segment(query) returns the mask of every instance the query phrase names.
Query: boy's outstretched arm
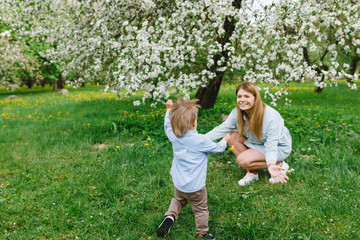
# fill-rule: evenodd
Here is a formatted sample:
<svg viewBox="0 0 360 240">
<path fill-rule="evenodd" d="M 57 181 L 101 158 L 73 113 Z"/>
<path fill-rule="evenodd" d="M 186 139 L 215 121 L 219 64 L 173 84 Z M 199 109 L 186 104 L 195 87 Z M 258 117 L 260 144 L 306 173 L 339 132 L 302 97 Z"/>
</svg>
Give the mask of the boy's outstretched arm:
<svg viewBox="0 0 360 240">
<path fill-rule="evenodd" d="M 230 136 L 228 133 L 220 142 L 216 143 L 212 141 L 206 137 L 198 144 L 199 149 L 201 152 L 212 153 L 220 153 L 224 151 L 227 145 L 227 144 L 230 140 Z M 202 136 L 204 136 L 203 134 Z"/>
<path fill-rule="evenodd" d="M 170 111 L 171 110 L 173 105 L 173 101 L 172 100 L 168 100 L 166 103 L 167 112 L 168 111 Z"/>
<path fill-rule="evenodd" d="M 170 110 L 171 110 L 173 105 L 173 101 L 172 100 L 168 100 L 166 103 L 167 113 L 166 111 L 164 122 L 164 129 L 166 134 L 168 138 L 172 143 L 176 137 L 174 133 L 173 133 L 170 121 Z"/>
</svg>

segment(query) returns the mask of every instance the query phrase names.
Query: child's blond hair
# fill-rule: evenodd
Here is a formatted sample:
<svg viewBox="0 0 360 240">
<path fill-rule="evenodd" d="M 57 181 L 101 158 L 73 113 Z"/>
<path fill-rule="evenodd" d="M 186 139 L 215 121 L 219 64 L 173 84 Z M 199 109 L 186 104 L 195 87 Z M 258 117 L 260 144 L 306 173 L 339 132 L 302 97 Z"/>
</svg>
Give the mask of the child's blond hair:
<svg viewBox="0 0 360 240">
<path fill-rule="evenodd" d="M 179 98 L 175 104 L 173 106 L 171 110 L 170 122 L 174 133 L 177 137 L 182 137 L 185 132 L 188 131 L 193 128 L 194 123 L 197 118 L 197 114 L 198 110 L 201 106 L 197 104 L 198 100 L 197 99 L 191 100 L 185 100 L 181 98 Z"/>
</svg>

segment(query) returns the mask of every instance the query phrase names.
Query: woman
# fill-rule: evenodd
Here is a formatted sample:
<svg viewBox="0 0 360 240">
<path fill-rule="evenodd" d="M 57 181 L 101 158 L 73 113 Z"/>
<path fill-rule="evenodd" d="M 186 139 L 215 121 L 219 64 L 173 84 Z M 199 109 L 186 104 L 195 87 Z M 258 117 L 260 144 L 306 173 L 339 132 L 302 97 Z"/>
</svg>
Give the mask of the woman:
<svg viewBox="0 0 360 240">
<path fill-rule="evenodd" d="M 236 106 L 224 122 L 206 134 L 209 139 L 215 140 L 220 138 L 231 132 L 231 138 L 229 144 L 239 166 L 247 170 L 247 174 L 238 182 L 241 187 L 259 179 L 257 171 L 261 169 L 268 169 L 271 176 L 269 183 L 286 183 L 289 178 L 285 175 L 289 170 L 289 166 L 284 160 L 290 155 L 291 151 L 292 140 L 289 131 L 284 125 L 284 121 L 280 114 L 274 109 L 268 106 L 263 103 L 258 89 L 256 85 L 250 82 L 244 82 L 237 87 L 236 92 L 237 97 Z M 238 129 L 238 131 L 231 130 Z"/>
</svg>

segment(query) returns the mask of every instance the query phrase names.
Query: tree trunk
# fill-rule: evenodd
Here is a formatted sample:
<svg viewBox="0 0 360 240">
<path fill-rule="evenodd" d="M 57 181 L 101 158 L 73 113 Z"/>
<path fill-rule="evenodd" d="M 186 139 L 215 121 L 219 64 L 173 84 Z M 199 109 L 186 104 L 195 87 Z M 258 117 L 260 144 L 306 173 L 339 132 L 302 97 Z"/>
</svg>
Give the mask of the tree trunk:
<svg viewBox="0 0 360 240">
<path fill-rule="evenodd" d="M 58 80 L 55 80 L 53 84 L 53 92 L 57 92 L 58 90 Z"/>
<path fill-rule="evenodd" d="M 33 87 L 34 83 L 34 81 L 29 77 L 27 77 L 25 81 L 25 83 L 28 87 L 30 89 Z"/>
<path fill-rule="evenodd" d="M 224 72 L 216 72 L 216 77 L 212 79 L 211 79 L 206 87 L 202 87 L 200 86 L 196 93 L 195 98 L 199 100 L 199 103 L 202 109 L 209 109 L 214 107 L 218 94 L 224 74 Z"/>
<path fill-rule="evenodd" d="M 317 87 L 314 91 L 314 92 L 319 93 L 321 93 L 323 90 L 323 88 L 319 87 Z M 325 77 L 326 76 L 322 75 L 321 82 L 323 82 Z"/>
<path fill-rule="evenodd" d="M 195 98 L 199 100 L 199 103 L 202 109 L 209 109 L 214 107 L 222 81 L 225 72 L 217 71 L 218 67 L 222 67 L 227 65 L 228 59 L 228 51 L 222 51 L 221 53 L 217 54 L 213 57 L 214 63 L 208 70 L 216 74 L 214 78 L 209 79 L 208 83 L 206 87 L 199 87 L 196 93 Z M 235 21 L 233 18 L 227 17 L 224 24 L 225 36 L 217 38 L 217 42 L 223 46 L 227 43 L 230 42 L 230 38 L 232 34 L 235 29 Z M 234 0 L 233 5 L 235 8 L 240 9 L 242 0 Z M 219 66 L 217 61 L 224 57 L 225 61 Z"/>
<path fill-rule="evenodd" d="M 360 57 L 359 56 L 355 56 L 357 57 L 353 58 L 351 63 L 350 70 L 350 74 L 353 75 L 354 75 L 357 67 L 358 62 L 360 61 Z M 347 79 L 347 82 L 352 83 L 353 81 L 353 79 Z"/>
<path fill-rule="evenodd" d="M 64 79 L 61 73 L 60 74 L 58 78 L 58 87 L 59 89 L 63 89 L 64 87 Z"/>
<path fill-rule="evenodd" d="M 63 78 L 61 72 L 58 78 L 58 80 L 54 81 L 53 91 L 56 92 L 60 89 L 64 88 L 63 87 Z"/>
<path fill-rule="evenodd" d="M 40 81 L 41 86 L 44 87 L 45 87 L 46 83 L 48 80 L 48 78 L 44 78 L 44 79 Z"/>
<path fill-rule="evenodd" d="M 305 47 L 303 47 L 303 55 L 305 60 L 309 66 L 311 66 L 313 65 L 309 58 L 308 49 Z M 323 64 L 323 68 L 321 69 L 320 69 L 317 65 L 315 71 L 316 69 L 317 74 L 321 75 L 321 81 L 319 82 L 323 82 L 325 78 L 325 76 L 322 72 L 321 70 L 323 69 L 326 70 L 328 70 L 328 66 L 327 66 Z M 328 50 L 327 48 L 320 59 L 322 63 L 325 57 L 328 52 Z M 314 90 L 314 92 L 319 93 L 321 93 L 323 89 L 324 88 L 318 87 Z"/>
</svg>

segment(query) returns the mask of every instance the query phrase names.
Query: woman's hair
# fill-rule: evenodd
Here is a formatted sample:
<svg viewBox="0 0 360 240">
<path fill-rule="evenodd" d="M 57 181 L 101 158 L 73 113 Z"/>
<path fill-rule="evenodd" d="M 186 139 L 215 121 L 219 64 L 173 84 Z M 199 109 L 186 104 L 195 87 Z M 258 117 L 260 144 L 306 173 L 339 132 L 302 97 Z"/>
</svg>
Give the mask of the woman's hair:
<svg viewBox="0 0 360 240">
<path fill-rule="evenodd" d="M 181 98 L 179 98 L 175 104 L 173 106 L 170 112 L 171 113 L 170 117 L 170 121 L 174 134 L 178 137 L 182 137 L 184 133 L 184 132 L 189 131 L 192 127 L 193 129 L 193 124 L 197 118 L 197 114 L 198 110 L 200 107 L 197 103 L 198 99 L 190 100 L 185 100 Z"/>
<path fill-rule="evenodd" d="M 236 97 L 239 90 L 242 89 L 247 92 L 252 94 L 255 98 L 254 104 L 250 111 L 248 115 L 245 111 L 242 111 L 238 105 L 236 105 L 238 116 L 239 136 L 243 136 L 245 128 L 249 128 L 251 134 L 255 135 L 260 142 L 262 133 L 263 121 L 265 109 L 265 104 L 262 102 L 258 87 L 254 84 L 250 82 L 244 82 L 239 85 L 236 90 Z M 249 125 L 245 126 L 244 118 L 248 119 L 247 120 L 248 124 Z"/>
</svg>

